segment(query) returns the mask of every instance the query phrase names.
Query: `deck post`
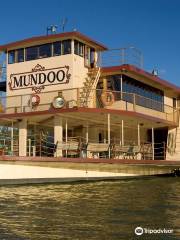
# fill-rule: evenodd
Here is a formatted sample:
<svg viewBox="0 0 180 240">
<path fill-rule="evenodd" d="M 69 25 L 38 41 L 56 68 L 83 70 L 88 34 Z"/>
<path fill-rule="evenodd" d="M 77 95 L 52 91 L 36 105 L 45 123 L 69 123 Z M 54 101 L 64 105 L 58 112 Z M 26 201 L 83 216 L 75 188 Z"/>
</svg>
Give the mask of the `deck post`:
<svg viewBox="0 0 180 240">
<path fill-rule="evenodd" d="M 74 55 L 74 39 L 72 39 L 71 42 L 71 51 Z"/>
<path fill-rule="evenodd" d="M 110 145 L 110 136 L 111 138 L 110 133 L 111 130 L 110 125 L 110 114 L 108 112 L 108 141 L 109 147 Z M 109 148 L 109 159 L 110 157 L 110 147 Z"/>
<path fill-rule="evenodd" d="M 136 96 L 137 95 L 133 94 L 133 111 L 136 111 Z"/>
<path fill-rule="evenodd" d="M 77 88 L 76 90 L 77 100 L 77 107 L 80 107 L 80 91 L 79 90 L 81 89 Z"/>
<path fill-rule="evenodd" d="M 36 147 L 37 141 L 37 125 L 35 124 L 33 128 L 34 130 L 34 140 L 32 148 L 33 146 L 33 157 L 35 157 L 36 156 L 37 146 Z"/>
<path fill-rule="evenodd" d="M 154 160 L 154 128 L 152 126 L 152 160 Z"/>
<path fill-rule="evenodd" d="M 21 121 L 20 119 L 19 126 L 19 156 L 27 156 L 27 119 L 22 119 Z"/>
<path fill-rule="evenodd" d="M 54 119 L 54 144 L 55 144 L 60 143 L 60 145 L 60 147 L 63 142 L 63 127 L 62 123 L 63 125 L 62 117 L 58 116 L 55 116 Z M 57 157 L 62 157 L 62 149 L 60 148 L 58 148 L 59 144 L 57 146 L 57 147 L 55 155 Z"/>
<path fill-rule="evenodd" d="M 31 139 L 28 139 L 28 156 L 31 156 Z"/>
<path fill-rule="evenodd" d="M 86 129 L 86 145 L 88 143 L 89 139 L 89 127 L 87 122 Z"/>
<path fill-rule="evenodd" d="M 103 133 L 104 137 L 103 135 L 104 139 L 103 142 L 106 143 L 107 143 L 106 138 L 106 127 L 104 123 L 104 135 Z"/>
<path fill-rule="evenodd" d="M 11 154 L 14 155 L 14 124 L 12 120 L 11 127 Z"/>
<path fill-rule="evenodd" d="M 67 156 L 67 149 L 68 135 L 68 125 L 67 120 L 66 118 L 65 129 L 65 134 L 66 148 L 66 158 Z"/>
<path fill-rule="evenodd" d="M 103 91 L 106 92 L 107 90 L 107 79 L 105 78 L 103 78 Z"/>
<path fill-rule="evenodd" d="M 121 100 L 123 100 L 123 78 L 121 73 L 120 78 L 120 90 L 121 94 L 120 92 L 121 96 Z"/>
<path fill-rule="evenodd" d="M 141 142 L 140 135 L 140 124 L 138 122 L 138 146 L 140 146 L 140 140 Z"/>
<path fill-rule="evenodd" d="M 124 144 L 124 120 L 122 118 L 121 125 L 121 143 L 123 147 Z"/>
</svg>

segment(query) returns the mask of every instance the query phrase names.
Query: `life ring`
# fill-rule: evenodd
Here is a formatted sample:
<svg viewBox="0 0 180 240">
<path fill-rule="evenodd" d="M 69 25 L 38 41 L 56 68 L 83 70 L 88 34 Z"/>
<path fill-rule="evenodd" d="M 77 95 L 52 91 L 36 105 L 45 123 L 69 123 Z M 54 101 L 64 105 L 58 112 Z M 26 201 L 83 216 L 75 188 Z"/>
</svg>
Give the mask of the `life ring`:
<svg viewBox="0 0 180 240">
<path fill-rule="evenodd" d="M 32 107 L 35 107 L 39 105 L 40 101 L 40 97 L 37 95 L 33 94 L 31 97 L 31 103 Z"/>
<path fill-rule="evenodd" d="M 115 100 L 113 92 L 109 91 L 105 92 L 104 91 L 101 95 L 101 100 L 104 106 L 111 106 L 113 104 Z"/>
</svg>

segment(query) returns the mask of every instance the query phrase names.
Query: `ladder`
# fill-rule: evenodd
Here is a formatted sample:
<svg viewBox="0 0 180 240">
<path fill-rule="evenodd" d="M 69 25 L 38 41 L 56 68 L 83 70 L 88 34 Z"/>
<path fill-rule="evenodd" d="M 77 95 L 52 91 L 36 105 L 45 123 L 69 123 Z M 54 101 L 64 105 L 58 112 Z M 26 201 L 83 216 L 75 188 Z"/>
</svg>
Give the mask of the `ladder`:
<svg viewBox="0 0 180 240">
<path fill-rule="evenodd" d="M 90 69 L 88 73 L 88 76 L 83 84 L 84 84 L 83 88 L 80 91 L 79 103 L 80 107 L 88 107 L 89 103 L 92 102 L 94 95 L 96 87 L 100 77 L 100 67 L 98 67 L 96 68 Z"/>
</svg>

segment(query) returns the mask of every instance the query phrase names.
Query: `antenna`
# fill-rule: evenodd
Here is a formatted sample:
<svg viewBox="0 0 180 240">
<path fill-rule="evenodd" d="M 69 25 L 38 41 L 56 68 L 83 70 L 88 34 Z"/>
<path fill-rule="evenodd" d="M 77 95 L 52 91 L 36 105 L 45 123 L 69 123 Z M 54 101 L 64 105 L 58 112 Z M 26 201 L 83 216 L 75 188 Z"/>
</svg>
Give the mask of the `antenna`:
<svg viewBox="0 0 180 240">
<path fill-rule="evenodd" d="M 158 76 L 158 71 L 155 67 L 152 71 L 152 73 L 154 76 Z"/>
<path fill-rule="evenodd" d="M 67 24 L 68 19 L 67 18 L 63 18 L 61 24 L 60 25 L 62 28 L 63 33 L 64 32 L 66 24 Z"/>
<path fill-rule="evenodd" d="M 52 25 L 49 27 L 47 27 L 47 34 L 48 36 L 50 31 L 50 34 L 56 34 L 57 30 L 57 25 Z"/>
</svg>

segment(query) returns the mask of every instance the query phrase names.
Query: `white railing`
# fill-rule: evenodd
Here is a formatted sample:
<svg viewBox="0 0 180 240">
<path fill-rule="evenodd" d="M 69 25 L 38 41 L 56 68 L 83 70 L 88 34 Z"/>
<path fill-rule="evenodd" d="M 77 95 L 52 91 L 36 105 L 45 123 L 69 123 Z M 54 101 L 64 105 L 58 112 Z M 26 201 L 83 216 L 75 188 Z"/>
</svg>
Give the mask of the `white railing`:
<svg viewBox="0 0 180 240">
<path fill-rule="evenodd" d="M 131 46 L 127 47 L 115 49 L 112 49 L 102 52 L 99 53 L 98 61 L 98 65 L 101 67 L 112 66 L 118 66 L 124 64 L 129 64 L 134 65 L 140 68 L 143 68 L 143 55 L 141 51 L 135 47 L 134 46 Z"/>
<path fill-rule="evenodd" d="M 92 98 L 90 98 L 88 103 L 84 107 L 81 102 L 80 95 L 81 88 L 71 88 L 73 89 L 62 90 L 60 91 L 65 101 L 65 104 L 63 108 L 83 107 L 94 108 L 104 108 L 121 110 L 138 112 L 147 115 L 162 119 L 176 123 L 178 122 L 178 110 L 170 106 L 154 100 L 132 93 L 123 92 L 117 91 L 111 91 L 109 90 L 105 92 L 101 89 L 90 89 L 94 93 Z M 0 102 L 0 110 L 1 114 L 12 113 L 32 112 L 39 111 L 49 110 L 53 108 L 52 104 L 55 97 L 59 96 L 59 91 L 51 91 L 47 92 L 39 93 L 38 95 L 40 98 L 40 103 L 36 106 L 32 106 L 31 102 L 32 96 L 31 94 L 27 95 L 20 95 L 5 97 L 1 97 Z M 104 94 L 108 98 L 110 92 L 110 98 L 112 97 L 114 99 L 104 99 L 102 95 Z M 106 100 L 110 101 L 106 105 Z"/>
</svg>

